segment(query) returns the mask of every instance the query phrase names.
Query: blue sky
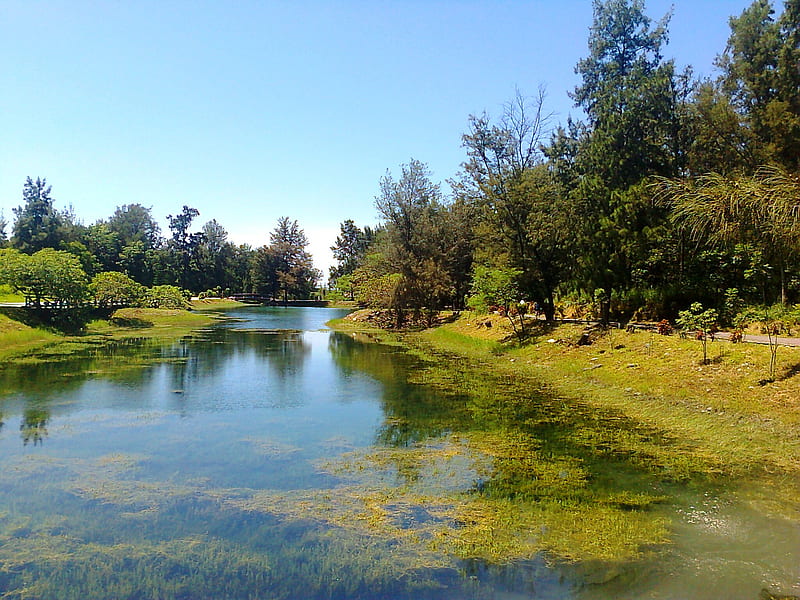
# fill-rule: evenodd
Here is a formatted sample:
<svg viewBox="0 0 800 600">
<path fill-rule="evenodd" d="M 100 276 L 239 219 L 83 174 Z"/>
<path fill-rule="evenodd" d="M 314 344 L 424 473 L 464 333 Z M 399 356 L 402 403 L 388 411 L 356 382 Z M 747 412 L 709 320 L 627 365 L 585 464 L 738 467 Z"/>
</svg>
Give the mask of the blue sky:
<svg viewBox="0 0 800 600">
<path fill-rule="evenodd" d="M 213 218 L 222 223 L 235 243 L 265 244 L 279 216 L 297 219 L 308 235 L 317 265 L 326 271 L 339 222 L 351 217 L 361 226 L 378 222 L 373 204 L 380 177 L 413 157 L 428 164 L 438 182 L 454 177 L 465 157 L 460 141 L 470 114 L 498 115 L 517 90 L 532 96 L 541 84 L 547 88 L 546 109 L 555 113 L 554 124 L 580 114 L 566 94 L 578 83 L 573 67 L 585 55 L 592 13 L 590 0 L 462 1 L 419 0 L 323 2 L 302 1 L 94 1 L 0 0 L 0 211 L 13 223 L 12 208 L 20 205 L 24 177 L 47 177 L 59 209 L 71 205 L 86 225 L 111 215 L 117 206 L 136 202 L 150 207 L 166 231 L 165 217 L 187 204 L 201 210 L 196 227 Z M 728 16 L 741 13 L 750 0 L 648 0 L 647 13 L 657 20 L 675 5 L 665 57 L 693 66 L 698 75 L 714 75 L 713 60 L 724 48 L 729 33 Z"/>
</svg>

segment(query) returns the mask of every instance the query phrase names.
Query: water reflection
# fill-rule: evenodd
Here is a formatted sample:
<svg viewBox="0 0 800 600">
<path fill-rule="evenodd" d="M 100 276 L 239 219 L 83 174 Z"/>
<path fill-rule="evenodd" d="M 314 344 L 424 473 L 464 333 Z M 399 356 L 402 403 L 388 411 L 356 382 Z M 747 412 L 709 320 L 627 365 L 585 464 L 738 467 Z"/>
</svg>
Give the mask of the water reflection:
<svg viewBox="0 0 800 600">
<path fill-rule="evenodd" d="M 217 328 L 167 344 L 151 339 L 130 339 L 87 350 L 60 361 L 13 365 L 0 370 L 0 400 L 7 414 L 20 413 L 23 444 L 40 445 L 47 435 L 47 423 L 51 418 L 86 410 L 87 407 L 137 410 L 158 405 L 187 417 L 197 410 L 211 410 L 251 403 L 251 394 L 260 394 L 263 403 L 275 406 L 299 406 L 305 399 L 291 392 L 294 385 L 304 378 L 304 367 L 311 353 L 311 345 L 301 331 Z M 221 392 L 209 392 L 215 388 L 228 388 Z M 43 419 L 36 419 L 40 413 L 48 415 Z"/>
<path fill-rule="evenodd" d="M 408 447 L 463 427 L 466 410 L 465 396 L 456 394 L 444 395 L 428 386 L 411 382 L 410 377 L 420 369 L 420 361 L 395 347 L 378 344 L 365 335 L 336 333 L 330 334 L 329 351 L 338 368 L 347 376 L 362 371 L 381 383 L 381 402 L 385 418 L 376 436 L 377 443 L 395 447 Z"/>
<path fill-rule="evenodd" d="M 24 411 L 23 417 L 20 426 L 20 431 L 23 445 L 27 446 L 31 441 L 34 446 L 41 445 L 48 434 L 47 425 L 50 416 L 48 411 L 40 409 L 31 408 Z"/>
</svg>

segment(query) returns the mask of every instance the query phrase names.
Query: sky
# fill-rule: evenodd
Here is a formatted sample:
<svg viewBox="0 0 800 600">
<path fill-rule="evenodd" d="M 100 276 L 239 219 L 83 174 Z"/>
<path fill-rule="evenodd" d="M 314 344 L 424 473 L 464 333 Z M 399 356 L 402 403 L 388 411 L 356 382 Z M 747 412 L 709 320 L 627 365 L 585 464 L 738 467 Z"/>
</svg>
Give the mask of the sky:
<svg viewBox="0 0 800 600">
<path fill-rule="evenodd" d="M 579 82 L 573 68 L 586 54 L 593 4 L 588 0 L 350 0 L 344 1 L 0 0 L 0 209 L 11 227 L 26 177 L 46 177 L 59 210 L 70 206 L 85 225 L 110 216 L 117 206 L 136 203 L 149 207 L 167 235 L 166 216 L 188 205 L 200 210 L 195 229 L 213 218 L 224 226 L 232 242 L 263 246 L 280 216 L 295 218 L 306 233 L 316 265 L 326 273 L 332 261 L 330 250 L 343 220 L 352 219 L 362 227 L 380 222 L 374 203 L 381 177 L 414 158 L 427 164 L 445 193 L 466 157 L 460 142 L 470 115 L 485 113 L 496 119 L 517 91 L 533 97 L 543 85 L 553 126 L 582 115 L 567 95 Z M 740 14 L 751 0 L 646 0 L 646 13 L 656 21 L 671 10 L 670 41 L 663 54 L 679 66 L 692 65 L 697 76 L 714 76 L 713 59 L 723 50 L 729 34 L 728 17 Z"/>
</svg>

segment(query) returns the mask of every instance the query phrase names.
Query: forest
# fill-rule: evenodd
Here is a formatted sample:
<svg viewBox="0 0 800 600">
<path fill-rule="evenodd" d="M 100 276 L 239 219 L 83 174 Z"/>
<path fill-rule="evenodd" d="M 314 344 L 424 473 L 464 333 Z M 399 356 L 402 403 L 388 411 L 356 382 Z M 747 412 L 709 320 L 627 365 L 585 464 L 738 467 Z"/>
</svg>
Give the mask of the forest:
<svg viewBox="0 0 800 600">
<path fill-rule="evenodd" d="M 331 268 L 327 297 L 395 310 L 399 321 L 407 311 L 434 313 L 445 308 L 504 306 L 507 311 L 530 305 L 552 320 L 570 306 L 590 307 L 599 319 L 672 319 L 689 306 L 715 311 L 721 321 L 731 325 L 750 309 L 789 313 L 800 296 L 800 0 L 787 0 L 777 7 L 767 0 L 756 0 L 741 15 L 730 17 L 730 37 L 716 58 L 716 78 L 699 79 L 666 56 L 670 15 L 652 20 L 642 0 L 595 0 L 587 54 L 574 68 L 581 82 L 569 95 L 585 117 L 553 124 L 544 89 L 529 97 L 519 90 L 496 119 L 486 114 L 468 115 L 461 142 L 466 156 L 461 171 L 444 186 L 434 181 L 426 163 L 413 159 L 379 180 L 375 206 L 382 224 L 370 229 L 346 219 L 332 248 L 337 264 Z M 108 279 L 147 287 L 170 286 L 198 294 L 256 293 L 266 297 L 301 300 L 316 292 L 322 277 L 307 251 L 308 240 L 297 221 L 280 217 L 265 247 L 236 246 L 216 219 L 193 228 L 199 211 L 189 206 L 168 217 L 169 235 L 163 238 L 151 209 L 139 204 L 120 206 L 109 218 L 84 226 L 72 211 L 56 209 L 47 180 L 27 178 L 12 225 L 0 220 L 0 282 L 32 296 L 53 297 L 52 290 L 34 291 L 54 264 L 72 269 L 63 279 L 79 283 L 60 300 L 79 304 Z"/>
</svg>

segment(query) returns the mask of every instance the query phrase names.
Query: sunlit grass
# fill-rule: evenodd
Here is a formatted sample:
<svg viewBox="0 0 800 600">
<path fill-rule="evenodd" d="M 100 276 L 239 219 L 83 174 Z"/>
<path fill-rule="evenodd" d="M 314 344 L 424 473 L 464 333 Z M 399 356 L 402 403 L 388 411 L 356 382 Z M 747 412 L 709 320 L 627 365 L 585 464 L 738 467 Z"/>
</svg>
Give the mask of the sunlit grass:
<svg viewBox="0 0 800 600">
<path fill-rule="evenodd" d="M 431 348 L 470 357 L 495 372 L 519 379 L 520 385 L 548 386 L 552 393 L 564 395 L 599 410 L 613 409 L 642 424 L 668 435 L 707 465 L 706 471 L 747 473 L 753 470 L 800 470 L 800 377 L 791 376 L 800 359 L 799 349 L 784 347 L 779 350 L 780 371 L 785 377 L 774 382 L 764 384 L 769 362 L 769 350 L 765 346 L 716 342 L 710 344 L 711 364 L 702 365 L 700 343 L 675 337 L 616 331 L 589 346 L 576 346 L 582 327 L 567 325 L 533 336 L 527 344 L 505 343 L 502 354 L 489 344 L 495 343 L 502 321 L 496 323 L 486 340 L 487 330 L 465 320 L 427 333 L 416 338 Z M 684 461 L 662 460 L 664 468 L 675 472 L 676 477 L 689 476 L 692 470 Z M 475 339 L 481 340 L 488 346 L 481 351 Z"/>
<path fill-rule="evenodd" d="M 67 335 L 42 327 L 33 327 L 0 313 L 0 361 L 23 363 L 45 362 L 74 355 L 114 340 L 149 338 L 179 338 L 214 322 L 213 316 L 196 312 L 176 310 L 131 308 L 117 310 L 108 320 L 99 319 L 90 321 L 81 335 Z"/>
<path fill-rule="evenodd" d="M 239 308 L 247 305 L 243 303 L 228 299 L 212 299 L 209 298 L 205 299 L 191 300 L 190 305 L 193 310 L 205 311 L 214 310 L 225 310 Z"/>
<path fill-rule="evenodd" d="M 24 352 L 33 348 L 52 343 L 60 338 L 60 336 L 50 331 L 39 328 L 33 328 L 14 320 L 3 314 L 0 314 L 0 361 L 19 353 Z"/>
<path fill-rule="evenodd" d="M 19 303 L 24 302 L 24 296 L 16 292 L 8 285 L 0 284 L 0 303 Z"/>
</svg>

